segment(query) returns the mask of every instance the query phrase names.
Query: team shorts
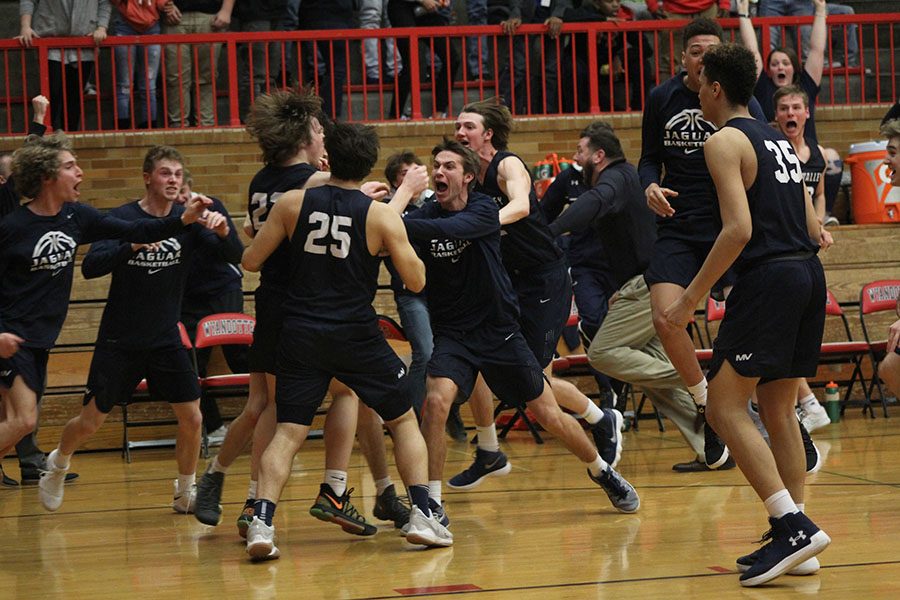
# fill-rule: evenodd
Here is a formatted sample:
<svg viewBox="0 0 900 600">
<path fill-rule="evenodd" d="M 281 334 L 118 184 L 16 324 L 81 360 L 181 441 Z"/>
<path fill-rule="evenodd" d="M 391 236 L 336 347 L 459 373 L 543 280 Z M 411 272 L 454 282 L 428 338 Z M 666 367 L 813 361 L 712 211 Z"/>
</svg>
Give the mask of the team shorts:
<svg viewBox="0 0 900 600">
<path fill-rule="evenodd" d="M 100 412 L 109 413 L 116 404 L 128 403 L 141 379 L 147 379 L 149 393 L 153 397 L 173 404 L 189 402 L 199 399 L 201 391 L 188 350 L 182 347 L 171 347 L 148 350 L 136 350 L 96 345 L 92 359 L 83 404 L 87 405 L 93 398 Z"/>
<path fill-rule="evenodd" d="M 478 372 L 482 373 L 487 384 L 495 395 L 506 404 L 522 406 L 540 396 L 543 391 L 545 382 L 542 369 L 521 332 L 513 324 L 508 331 L 482 330 L 470 332 L 464 336 L 452 336 L 436 333 L 434 351 L 427 367 L 428 376 L 450 378 L 459 388 L 459 395 L 468 398 L 472 393 Z"/>
<path fill-rule="evenodd" d="M 762 383 L 778 379 L 815 376 L 824 328 L 826 288 L 823 267 L 815 255 L 804 259 L 777 260 L 757 265 L 740 275 L 726 301 L 726 312 L 713 347 L 713 356 L 707 379 L 712 380 L 726 359 L 742 377 L 760 377 Z"/>
<path fill-rule="evenodd" d="M 572 283 L 564 261 L 559 261 L 539 269 L 509 273 L 521 309 L 519 322 L 522 334 L 541 367 L 545 368 L 552 360 L 556 352 L 557 344 L 570 314 L 572 297 Z"/>
<path fill-rule="evenodd" d="M 318 328 L 287 321 L 283 328 L 277 356 L 276 399 L 277 421 L 310 426 L 333 377 L 352 390 L 386 422 L 396 419 L 411 409 L 406 366 L 386 341 L 376 322 L 369 326 L 352 325 Z"/>
<path fill-rule="evenodd" d="M 11 388 L 16 377 L 20 376 L 27 387 L 33 391 L 39 398 L 43 393 L 46 383 L 46 379 L 49 350 L 20 346 L 18 352 L 11 357 L 6 359 L 0 358 L 0 386 Z"/>
<path fill-rule="evenodd" d="M 281 290 L 260 286 L 254 293 L 256 322 L 253 338 L 248 357 L 249 373 L 266 373 L 275 374 L 279 339 L 284 317 L 283 304 L 287 294 Z"/>
</svg>

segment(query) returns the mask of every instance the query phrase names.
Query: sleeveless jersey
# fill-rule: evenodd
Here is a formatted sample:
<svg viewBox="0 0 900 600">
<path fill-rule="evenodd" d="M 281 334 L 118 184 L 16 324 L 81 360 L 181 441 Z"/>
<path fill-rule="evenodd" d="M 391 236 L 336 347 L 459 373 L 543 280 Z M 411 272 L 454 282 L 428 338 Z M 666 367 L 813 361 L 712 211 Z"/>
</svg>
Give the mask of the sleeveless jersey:
<svg viewBox="0 0 900 600">
<path fill-rule="evenodd" d="M 527 269 L 531 269 L 545 266 L 562 258 L 562 252 L 556 244 L 539 207 L 529 174 L 529 215 L 516 222 L 502 226 L 501 245 L 501 253 L 504 266 L 509 272 Z M 510 200 L 501 190 L 498 181 L 498 170 L 500 162 L 507 157 L 511 156 L 521 160 L 518 156 L 508 151 L 499 151 L 493 158 L 486 171 L 483 183 L 476 183 L 475 190 L 492 198 L 499 208 L 506 206 Z"/>
<path fill-rule="evenodd" d="M 372 200 L 358 190 L 350 190 L 327 185 L 306 191 L 296 227 L 290 241 L 290 268 L 287 299 L 284 304 L 285 316 L 300 319 L 312 326 L 331 325 L 366 324 L 375 323 L 376 314 L 372 305 L 377 288 L 380 258 L 369 253 L 366 235 L 366 220 Z"/>
<path fill-rule="evenodd" d="M 753 146 L 758 162 L 757 178 L 746 192 L 752 220 L 752 236 L 735 262 L 737 269 L 745 269 L 754 265 L 779 256 L 804 252 L 816 252 L 817 248 L 809 236 L 806 223 L 805 203 L 801 163 L 786 137 L 765 123 L 750 118 L 736 118 L 727 122 L 725 126 L 737 129 L 747 137 Z"/>
<path fill-rule="evenodd" d="M 317 170 L 306 162 L 286 167 L 267 165 L 260 170 L 251 181 L 249 188 L 248 214 L 251 216 L 254 232 L 258 232 L 267 218 L 268 214 L 280 196 L 289 191 L 302 188 Z M 289 271 L 290 253 L 288 242 L 284 242 L 266 261 L 262 267 L 260 275 L 260 286 L 273 287 L 283 290 L 287 285 L 287 275 Z"/>
</svg>

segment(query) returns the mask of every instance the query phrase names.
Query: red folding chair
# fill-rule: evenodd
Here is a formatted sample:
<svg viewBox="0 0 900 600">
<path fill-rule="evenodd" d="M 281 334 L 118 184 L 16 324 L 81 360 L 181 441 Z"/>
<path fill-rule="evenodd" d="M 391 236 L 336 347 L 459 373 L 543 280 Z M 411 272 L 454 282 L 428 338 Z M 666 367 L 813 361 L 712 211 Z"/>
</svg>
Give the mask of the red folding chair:
<svg viewBox="0 0 900 600">
<path fill-rule="evenodd" d="M 864 285 L 860 293 L 859 309 L 860 313 L 860 321 L 864 337 L 868 347 L 868 351 L 873 367 L 873 376 L 868 388 L 868 393 L 877 386 L 882 405 L 884 416 L 887 417 L 887 402 L 878 373 L 878 364 L 885 354 L 887 341 L 883 340 L 873 341 L 869 331 L 872 325 L 871 319 L 873 314 L 886 311 L 896 311 L 898 297 L 900 293 L 900 280 L 879 280 Z M 871 409 L 871 403 L 867 402 L 864 411 L 868 409 L 870 414 L 874 419 L 874 413 Z M 866 320 L 868 314 L 870 321 L 867 327 Z"/>
<path fill-rule="evenodd" d="M 854 341 L 852 335 L 847 318 L 835 297 L 830 290 L 826 290 L 826 318 L 835 317 L 840 318 L 847 341 L 825 342 L 821 343 L 819 364 L 853 364 L 853 370 L 850 378 L 837 382 L 848 386 L 841 402 L 841 408 L 842 414 L 850 398 L 855 382 L 860 381 L 865 397 L 865 406 L 870 408 L 870 395 L 861 369 L 862 357 L 869 354 L 869 343 L 861 341 Z"/>
</svg>

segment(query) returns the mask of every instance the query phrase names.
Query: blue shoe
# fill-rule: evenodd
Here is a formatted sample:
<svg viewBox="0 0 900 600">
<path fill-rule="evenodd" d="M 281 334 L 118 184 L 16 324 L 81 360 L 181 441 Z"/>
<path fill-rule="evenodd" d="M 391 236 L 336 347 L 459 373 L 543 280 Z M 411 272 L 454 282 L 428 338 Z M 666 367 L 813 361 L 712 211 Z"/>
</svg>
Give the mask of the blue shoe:
<svg viewBox="0 0 900 600">
<path fill-rule="evenodd" d="M 490 476 L 499 476 L 508 474 L 511 470 L 511 464 L 507 459 L 506 455 L 501 451 L 492 452 L 478 448 L 475 455 L 475 459 L 468 469 L 452 477 L 448 482 L 449 488 L 467 490 L 472 489 L 481 484 L 484 479 Z"/>
<path fill-rule="evenodd" d="M 822 531 L 802 512 L 786 514 L 778 519 L 770 518 L 771 531 L 769 535 L 770 542 L 754 553 L 738 560 L 754 557 L 755 561 L 740 577 L 741 586 L 751 587 L 763 584 L 807 562 L 827 547 L 831 541 L 830 537 Z"/>
<path fill-rule="evenodd" d="M 450 520 L 445 511 L 442 504 L 438 504 L 437 502 L 430 498 L 429 499 L 429 508 L 432 514 L 442 526 L 449 527 L 450 523 Z"/>
<path fill-rule="evenodd" d="M 601 472 L 600 477 L 594 477 L 588 468 L 587 472 L 590 478 L 604 490 L 615 508 L 621 512 L 626 513 L 633 513 L 637 511 L 640 505 L 640 500 L 638 495 L 632 485 L 628 482 L 617 472 L 613 468 L 608 468 Z"/>
<path fill-rule="evenodd" d="M 591 431 L 595 444 L 602 459 L 611 467 L 615 468 L 621 457 L 623 442 L 620 432 L 624 429 L 624 421 L 622 413 L 615 409 L 602 408 L 603 418 L 591 427 Z"/>
<path fill-rule="evenodd" d="M 799 425 L 804 448 L 806 463 L 806 473 L 811 474 L 817 472 L 821 467 L 821 456 L 805 426 L 800 421 Z"/>
</svg>

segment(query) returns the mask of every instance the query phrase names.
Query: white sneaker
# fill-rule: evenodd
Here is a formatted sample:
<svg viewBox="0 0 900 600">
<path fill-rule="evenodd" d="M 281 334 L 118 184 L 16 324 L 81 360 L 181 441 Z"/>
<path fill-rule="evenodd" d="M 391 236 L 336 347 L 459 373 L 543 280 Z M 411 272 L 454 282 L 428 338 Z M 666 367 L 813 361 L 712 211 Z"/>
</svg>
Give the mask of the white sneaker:
<svg viewBox="0 0 900 600">
<path fill-rule="evenodd" d="M 820 564 L 817 557 L 813 556 L 813 557 L 802 562 L 788 571 L 786 574 L 796 576 L 804 576 L 816 573 L 820 568 Z"/>
<path fill-rule="evenodd" d="M 254 561 L 274 560 L 280 557 L 280 552 L 274 543 L 275 533 L 274 526 L 267 526 L 265 522 L 254 516 L 247 532 L 247 538 L 246 551 Z"/>
<path fill-rule="evenodd" d="M 220 446 L 223 442 L 228 430 L 227 426 L 224 425 L 219 428 L 207 434 L 207 440 L 209 446 Z"/>
<path fill-rule="evenodd" d="M 42 472 L 39 484 L 39 496 L 41 503 L 45 509 L 52 512 L 58 510 L 62 503 L 64 494 L 64 487 L 66 475 L 68 468 L 63 469 L 56 467 L 56 463 L 55 459 L 57 451 L 53 450 L 48 457 L 47 462 L 47 470 Z"/>
<path fill-rule="evenodd" d="M 174 482 L 174 497 L 172 507 L 175 512 L 186 514 L 192 514 L 195 510 L 197 490 L 196 483 L 192 484 L 189 490 L 183 491 L 178 488 L 177 478 Z"/>
<path fill-rule="evenodd" d="M 806 408 L 802 408 L 801 421 L 807 431 L 811 433 L 828 425 L 831 423 L 830 419 L 824 408 L 821 405 L 811 410 Z"/>
<path fill-rule="evenodd" d="M 452 545 L 453 541 L 453 535 L 446 527 L 442 525 L 437 518 L 433 515 L 426 517 L 419 507 L 414 506 L 411 511 L 406 536 L 407 541 L 412 544 L 430 546 L 447 547 Z"/>
</svg>

